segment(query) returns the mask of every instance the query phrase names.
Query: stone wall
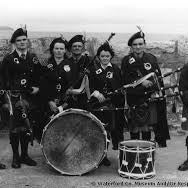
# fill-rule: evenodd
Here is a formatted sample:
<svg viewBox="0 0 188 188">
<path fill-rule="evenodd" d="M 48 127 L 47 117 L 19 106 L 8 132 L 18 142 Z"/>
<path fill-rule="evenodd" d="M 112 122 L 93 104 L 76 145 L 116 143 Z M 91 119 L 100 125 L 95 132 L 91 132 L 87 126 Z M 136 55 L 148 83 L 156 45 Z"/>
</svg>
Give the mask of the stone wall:
<svg viewBox="0 0 188 188">
<path fill-rule="evenodd" d="M 147 51 L 157 56 L 159 63 L 162 68 L 166 68 L 177 69 L 177 67 L 180 67 L 187 63 L 188 57 L 188 39 L 184 38 L 181 37 L 180 39 L 176 41 L 172 41 L 165 43 L 161 43 L 157 42 L 149 43 L 147 45 Z M 33 38 L 29 40 L 29 46 L 30 50 L 36 53 L 41 61 L 42 64 L 45 64 L 45 59 L 49 57 L 49 45 L 53 38 L 48 37 L 46 37 L 41 38 Z M 113 61 L 120 65 L 122 57 L 125 55 L 129 52 L 129 47 L 124 44 L 113 44 L 113 47 L 115 51 L 116 55 Z M 9 40 L 7 39 L 1 39 L 0 42 L 0 61 L 2 61 L 3 57 L 12 50 L 13 50 L 11 45 L 9 44 Z M 86 44 L 86 47 L 92 56 L 96 53 L 96 49 L 100 44 L 99 40 L 95 38 L 89 38 Z"/>
</svg>

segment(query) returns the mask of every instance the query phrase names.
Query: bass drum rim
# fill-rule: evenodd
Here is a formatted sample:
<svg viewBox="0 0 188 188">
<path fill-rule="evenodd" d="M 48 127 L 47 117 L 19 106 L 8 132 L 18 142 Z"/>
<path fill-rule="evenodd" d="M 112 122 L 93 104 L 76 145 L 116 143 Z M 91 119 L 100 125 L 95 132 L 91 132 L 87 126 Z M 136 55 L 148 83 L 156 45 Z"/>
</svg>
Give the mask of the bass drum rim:
<svg viewBox="0 0 188 188">
<path fill-rule="evenodd" d="M 44 127 L 41 140 L 40 142 L 40 146 L 42 150 L 43 155 L 48 165 L 49 165 L 57 171 L 63 175 L 67 175 L 74 176 L 80 175 L 79 176 L 87 173 L 97 168 L 105 156 L 107 152 L 107 134 L 102 122 L 94 115 L 92 113 L 85 110 L 73 108 L 71 108 L 59 113 L 53 117 L 48 124 Z M 70 113 L 85 115 L 90 118 L 91 118 L 92 121 L 95 121 L 101 130 L 104 136 L 105 148 L 103 153 L 102 153 L 98 163 L 95 165 L 80 173 L 71 173 L 63 171 L 57 167 L 52 164 L 49 160 L 47 155 L 46 154 L 44 150 L 44 139 L 47 132 L 47 129 L 51 126 L 53 126 L 53 122 L 57 120 L 59 120 L 57 119 L 65 114 L 72 114 Z"/>
</svg>

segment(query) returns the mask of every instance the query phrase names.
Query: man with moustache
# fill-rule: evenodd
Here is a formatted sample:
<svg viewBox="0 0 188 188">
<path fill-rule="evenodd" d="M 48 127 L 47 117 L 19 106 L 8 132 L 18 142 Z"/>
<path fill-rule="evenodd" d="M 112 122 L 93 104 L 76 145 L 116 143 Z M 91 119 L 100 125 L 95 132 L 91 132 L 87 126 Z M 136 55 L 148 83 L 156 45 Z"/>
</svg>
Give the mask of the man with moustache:
<svg viewBox="0 0 188 188">
<path fill-rule="evenodd" d="M 141 84 L 134 88 L 128 88 L 127 93 L 127 101 L 129 106 L 139 106 L 136 109 L 131 111 L 131 113 L 128 125 L 129 125 L 130 135 L 131 139 L 140 139 L 140 132 L 142 135 L 142 140 L 151 140 L 151 129 L 153 129 L 155 133 L 155 139 L 159 146 L 160 147 L 166 147 L 166 140 L 170 138 L 169 133 L 167 122 L 166 113 L 166 104 L 165 99 L 156 102 L 150 103 L 146 103 L 147 99 L 151 97 L 151 94 L 144 94 L 148 91 L 153 87 L 154 83 L 149 79 L 145 79 Z M 140 31 L 131 36 L 128 41 L 128 45 L 130 48 L 131 53 L 123 58 L 121 66 L 123 83 L 125 85 L 132 83 L 150 73 L 154 72 L 157 76 L 161 76 L 161 72 L 157 62 L 157 58 L 153 55 L 145 52 L 145 44 L 146 46 L 145 35 L 140 28 Z M 161 87 L 163 86 L 163 81 L 159 80 Z"/>
<path fill-rule="evenodd" d="M 31 119 L 30 116 L 30 111 L 32 107 L 32 102 L 37 102 L 37 96 L 39 92 L 39 82 L 42 68 L 35 54 L 28 52 L 28 41 L 27 32 L 26 28 L 18 28 L 13 34 L 10 41 L 14 46 L 15 50 L 11 53 L 5 56 L 2 63 L 3 90 L 10 91 L 8 95 L 9 101 L 6 103 L 9 103 L 10 115 L 10 127 L 9 136 L 13 154 L 12 167 L 15 168 L 20 168 L 22 163 L 31 166 L 36 166 L 37 164 L 34 160 L 29 157 L 28 152 L 28 145 L 31 140 L 32 130 L 28 123 Z M 19 153 L 19 143 L 21 147 L 21 156 Z"/>
</svg>

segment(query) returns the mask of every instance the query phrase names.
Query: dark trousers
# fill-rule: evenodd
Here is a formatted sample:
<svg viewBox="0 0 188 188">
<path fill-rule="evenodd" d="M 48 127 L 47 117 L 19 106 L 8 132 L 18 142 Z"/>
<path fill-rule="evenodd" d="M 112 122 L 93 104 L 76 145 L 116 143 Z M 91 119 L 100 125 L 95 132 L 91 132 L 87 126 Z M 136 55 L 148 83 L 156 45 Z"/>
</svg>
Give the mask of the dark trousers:
<svg viewBox="0 0 188 188">
<path fill-rule="evenodd" d="M 28 156 L 28 146 L 30 139 L 30 138 L 27 134 L 27 132 L 22 132 L 18 133 L 10 133 L 9 135 L 10 139 L 10 143 L 12 147 L 13 154 L 13 158 L 18 158 L 20 157 L 19 150 L 19 144 L 21 147 L 21 157 L 23 158 L 27 156 Z"/>
<path fill-rule="evenodd" d="M 141 138 L 140 136 L 140 132 L 135 133 L 131 132 L 130 133 L 131 140 L 132 139 L 138 139 L 147 140 L 147 141 L 151 140 L 151 131 L 143 131 L 141 132 L 142 136 Z"/>
</svg>

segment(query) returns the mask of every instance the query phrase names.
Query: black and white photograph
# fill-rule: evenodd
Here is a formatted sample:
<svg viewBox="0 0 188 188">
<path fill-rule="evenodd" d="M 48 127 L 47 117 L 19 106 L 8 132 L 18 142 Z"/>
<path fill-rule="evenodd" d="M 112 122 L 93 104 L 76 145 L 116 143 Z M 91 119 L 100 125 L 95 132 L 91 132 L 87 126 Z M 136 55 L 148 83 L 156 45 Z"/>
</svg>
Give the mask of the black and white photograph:
<svg viewBox="0 0 188 188">
<path fill-rule="evenodd" d="M 7 0 L 0 2 L 0 142 L 0 188 L 91 188 L 99 187 L 103 188 L 118 187 L 188 187 L 188 4 L 186 0 L 65 0 Z"/>
</svg>

